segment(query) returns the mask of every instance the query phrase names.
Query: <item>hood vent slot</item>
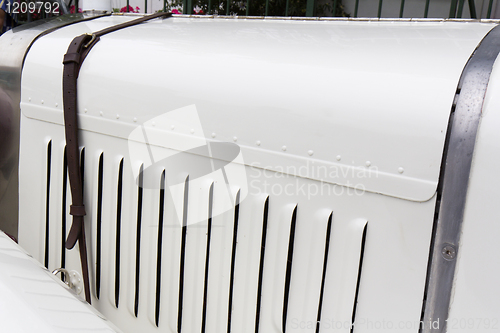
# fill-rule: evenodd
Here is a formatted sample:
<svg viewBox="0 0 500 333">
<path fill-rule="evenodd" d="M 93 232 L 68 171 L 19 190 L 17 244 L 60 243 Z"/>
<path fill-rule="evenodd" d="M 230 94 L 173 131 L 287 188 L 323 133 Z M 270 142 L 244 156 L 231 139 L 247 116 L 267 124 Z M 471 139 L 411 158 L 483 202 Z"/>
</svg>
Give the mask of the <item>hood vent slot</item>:
<svg viewBox="0 0 500 333">
<path fill-rule="evenodd" d="M 331 233 L 332 221 L 333 211 L 329 217 L 327 227 L 326 237 L 325 244 L 325 250 L 324 257 L 323 270 L 321 284 L 320 295 L 318 307 L 318 312 L 316 324 L 316 333 L 320 333 L 320 326 L 321 320 L 322 308 L 324 293 L 325 282 L 327 269 L 329 249 L 330 247 L 330 237 Z"/>
<path fill-rule="evenodd" d="M 123 158 L 122 158 L 119 165 L 118 179 L 117 192 L 117 196 L 116 227 L 116 245 L 115 268 L 115 305 L 118 309 L 119 303 L 120 279 L 120 262 L 121 248 L 120 244 L 121 238 L 121 229 L 122 207 L 122 202 L 123 180 Z"/>
<path fill-rule="evenodd" d="M 134 313 L 137 318 L 138 314 L 139 305 L 140 277 L 140 259 L 141 237 L 142 214 L 143 202 L 143 165 L 142 163 L 139 172 L 138 192 L 137 209 L 137 217 L 136 240 L 136 261 L 135 284 L 134 309 Z"/>
<path fill-rule="evenodd" d="M 182 230 L 181 244 L 180 265 L 179 291 L 178 306 L 178 314 L 177 329 L 177 333 L 181 333 L 182 323 L 183 305 L 184 283 L 185 256 L 186 252 L 187 225 L 188 204 L 189 175 L 185 178 L 184 193 L 183 207 Z"/>
<path fill-rule="evenodd" d="M 156 291 L 155 314 L 155 323 L 158 328 L 159 323 L 160 309 L 160 302 L 161 280 L 161 272 L 162 250 L 163 224 L 164 218 L 165 191 L 165 170 L 163 170 L 160 180 L 160 188 L 159 211 L 159 216 L 157 248 L 157 255 L 156 278 Z"/>
<path fill-rule="evenodd" d="M 264 266 L 265 252 L 267 233 L 268 218 L 269 212 L 269 197 L 267 197 L 265 201 L 263 216 L 262 236 L 261 243 L 260 259 L 258 281 L 257 299 L 256 310 L 255 329 L 255 333 L 259 333 L 260 315 L 262 296 L 262 292 L 263 276 Z"/>
<path fill-rule="evenodd" d="M 213 200 L 213 188 L 214 184 L 212 183 L 210 187 L 209 194 L 208 216 L 207 235 L 206 257 L 205 262 L 204 290 L 203 299 L 202 325 L 201 329 L 201 333 L 205 333 L 206 329 L 207 300 L 208 292 L 209 265 L 210 253 L 210 248 L 212 228 L 212 222 Z M 230 325 L 230 319 L 228 322 L 228 328 Z"/>
<path fill-rule="evenodd" d="M 231 324 L 233 301 L 234 275 L 235 264 L 236 256 L 236 251 L 238 231 L 240 195 L 240 191 L 238 191 L 236 196 L 234 216 L 233 234 L 232 247 L 231 264 L 230 275 L 229 294 L 228 307 L 228 314 L 227 333 L 231 333 Z"/>
<path fill-rule="evenodd" d="M 47 169 L 46 174 L 46 205 L 45 214 L 46 212 L 45 219 L 45 235 L 44 258 L 44 264 L 47 269 L 49 266 L 49 231 L 50 219 L 49 215 L 50 209 L 50 189 L 51 171 L 52 149 L 52 140 L 50 140 L 47 145 L 46 165 Z"/>
<path fill-rule="evenodd" d="M 353 333 L 354 331 L 357 305 L 358 301 L 359 291 L 361 280 L 363 262 L 365 249 L 367 230 L 368 223 L 366 223 L 363 230 L 361 245 L 359 264 L 357 281 L 353 307 L 351 324 L 351 328 L 350 332 Z"/>
<path fill-rule="evenodd" d="M 285 333 L 286 331 L 286 324 L 289 298 L 291 277 L 292 271 L 293 257 L 295 234 L 296 224 L 297 210 L 297 206 L 295 206 L 292 216 L 290 231 L 288 250 L 287 264 L 286 269 L 285 283 L 284 296 L 283 308 L 282 323 L 282 332 Z"/>
<path fill-rule="evenodd" d="M 103 153 L 99 154 L 98 170 L 98 174 L 97 205 L 96 228 L 96 296 L 98 300 L 100 297 L 101 276 L 101 272 L 102 234 L 102 212 L 103 190 Z"/>
<path fill-rule="evenodd" d="M 68 164 L 67 160 L 66 145 L 63 152 L 63 168 L 62 172 L 63 172 L 62 190 L 61 211 L 61 268 L 66 268 L 66 246 L 65 246 L 67 231 L 66 232 L 67 209 L 66 210 L 67 204 L 67 197 L 68 175 Z M 64 282 L 65 275 L 61 273 L 61 278 Z"/>
</svg>

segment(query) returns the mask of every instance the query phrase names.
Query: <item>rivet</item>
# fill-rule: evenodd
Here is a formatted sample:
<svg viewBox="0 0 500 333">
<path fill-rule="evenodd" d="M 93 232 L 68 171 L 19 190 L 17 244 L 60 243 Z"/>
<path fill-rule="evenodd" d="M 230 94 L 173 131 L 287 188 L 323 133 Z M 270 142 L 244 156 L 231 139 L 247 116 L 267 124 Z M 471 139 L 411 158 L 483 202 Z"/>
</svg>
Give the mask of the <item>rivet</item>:
<svg viewBox="0 0 500 333">
<path fill-rule="evenodd" d="M 256 141 L 256 145 L 259 146 L 261 145 L 261 141 Z"/>
<path fill-rule="evenodd" d="M 58 103 L 55 103 L 55 107 L 58 107 Z"/>
<path fill-rule="evenodd" d="M 285 151 L 287 150 L 287 147 L 286 146 L 282 146 L 282 150 Z"/>
<path fill-rule="evenodd" d="M 442 248 L 441 254 L 442 253 L 443 258 L 446 260 L 451 260 L 455 259 L 456 255 L 456 249 L 453 245 L 447 244 Z"/>
<path fill-rule="evenodd" d="M 192 134 L 194 134 L 195 130 L 194 132 L 194 129 L 191 129 L 190 132 Z"/>
<path fill-rule="evenodd" d="M 41 104 L 44 104 L 44 100 L 41 100 Z"/>
<path fill-rule="evenodd" d="M 100 116 L 103 116 L 103 112 L 101 110 L 100 112 Z"/>
<path fill-rule="evenodd" d="M 28 101 L 31 102 L 31 97 L 30 98 L 29 96 Z"/>
<path fill-rule="evenodd" d="M 366 161 L 365 163 L 366 167 L 370 167 L 371 166 L 371 162 L 370 161 Z"/>
<path fill-rule="evenodd" d="M 137 122 L 137 118 L 135 116 L 133 119 L 134 122 Z"/>
<path fill-rule="evenodd" d="M 153 120 L 152 124 L 153 128 L 155 126 L 155 122 Z"/>
<path fill-rule="evenodd" d="M 398 170 L 398 172 L 402 174 L 404 172 L 404 168 L 403 167 L 399 167 Z"/>
<path fill-rule="evenodd" d="M 116 116 L 116 119 L 119 119 L 120 117 L 118 113 Z"/>
<path fill-rule="evenodd" d="M 308 153 L 309 156 L 311 156 L 315 153 L 314 152 L 313 150 L 309 150 Z"/>
<path fill-rule="evenodd" d="M 174 130 L 175 129 L 175 125 L 171 125 L 171 130 Z"/>
<path fill-rule="evenodd" d="M 341 159 L 341 155 L 337 155 L 336 158 L 337 161 L 340 161 Z"/>
<path fill-rule="evenodd" d="M 234 143 L 235 141 L 236 143 L 238 139 L 235 135 L 233 138 Z"/>
<path fill-rule="evenodd" d="M 212 138 L 215 138 L 216 137 L 216 133 L 214 131 L 211 135 Z"/>
</svg>

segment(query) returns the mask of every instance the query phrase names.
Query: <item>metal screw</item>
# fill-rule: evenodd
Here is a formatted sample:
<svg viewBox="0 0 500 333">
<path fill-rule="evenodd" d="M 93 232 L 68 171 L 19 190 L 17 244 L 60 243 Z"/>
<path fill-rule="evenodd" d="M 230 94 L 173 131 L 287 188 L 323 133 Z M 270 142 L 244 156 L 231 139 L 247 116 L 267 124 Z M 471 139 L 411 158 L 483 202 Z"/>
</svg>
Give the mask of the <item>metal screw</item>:
<svg viewBox="0 0 500 333">
<path fill-rule="evenodd" d="M 456 249 L 454 246 L 447 244 L 442 249 L 442 255 L 445 260 L 451 260 L 455 259 L 456 255 Z"/>
</svg>

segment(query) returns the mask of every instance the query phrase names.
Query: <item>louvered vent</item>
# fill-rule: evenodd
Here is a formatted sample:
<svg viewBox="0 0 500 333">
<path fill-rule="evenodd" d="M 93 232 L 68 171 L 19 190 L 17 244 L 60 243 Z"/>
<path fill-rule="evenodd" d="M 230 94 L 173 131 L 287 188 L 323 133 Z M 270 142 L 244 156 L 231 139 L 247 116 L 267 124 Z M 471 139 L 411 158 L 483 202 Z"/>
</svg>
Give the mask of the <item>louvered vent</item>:
<svg viewBox="0 0 500 333">
<path fill-rule="evenodd" d="M 105 151 L 89 154 L 85 147 L 81 151 L 82 180 L 89 176 L 93 183 L 84 182 L 85 198 L 90 201 L 86 221 L 91 240 L 88 245 L 94 259 L 92 285 L 96 307 L 107 313 L 111 302 L 117 312 L 123 307 L 133 310 L 120 312 L 120 320 L 128 314 L 136 318 L 147 317 L 152 327 L 168 326 L 172 332 L 192 332 L 197 323 L 201 332 L 214 332 L 214 327 L 223 328 L 226 332 L 239 331 L 233 324 L 244 316 L 244 322 L 253 324 L 252 332 L 286 331 L 293 323 L 290 318 L 292 302 L 298 302 L 293 297 L 299 290 L 293 280 L 308 278 L 303 258 L 296 262 L 297 251 L 311 245 L 302 239 L 300 245 L 296 244 L 299 230 L 307 230 L 307 216 L 300 214 L 301 204 L 286 205 L 269 195 L 258 199 L 260 210 L 255 210 L 255 199 L 250 196 L 241 202 L 240 190 L 236 189 L 230 219 L 224 218 L 214 222 L 213 211 L 222 185 L 212 182 L 207 188 L 206 201 L 191 201 L 189 174 L 185 177 L 183 189 L 167 198 L 167 181 L 164 168 L 155 175 L 144 173 L 144 164 L 140 165 L 137 179 L 133 181 L 125 158 L 109 157 Z M 54 156 L 53 142 L 49 140 L 46 150 L 46 189 L 45 262 L 46 267 L 60 266 L 65 267 L 69 251 L 64 248 L 64 240 L 71 220 L 68 215 L 68 179 L 65 147 Z M 323 218 L 322 227 L 307 241 L 322 243 L 321 258 L 314 258 L 323 265 L 317 265 L 316 280 L 317 289 L 314 332 L 321 332 L 324 297 L 332 298 L 336 295 L 324 295 L 327 291 L 332 232 L 335 228 L 335 212 L 331 211 Z M 367 233 L 366 220 L 359 229 L 357 238 L 358 260 L 355 264 L 357 277 L 351 308 L 351 321 L 355 320 Z M 208 308 L 214 304 L 211 297 L 218 296 L 218 310 L 227 312 L 225 323 L 219 322 L 208 327 L 209 317 Z M 165 211 L 173 208 L 171 200 L 182 200 L 181 225 L 167 221 L 174 215 Z M 206 212 L 206 222 L 188 224 L 188 213 L 194 209 Z M 269 329 L 269 308 L 276 312 L 276 304 L 279 308 L 281 323 Z M 60 195 L 55 197 L 51 193 L 51 183 L 56 176 L 61 179 Z M 155 189 L 144 188 L 145 177 L 155 177 L 158 185 Z M 273 220 L 277 214 L 288 210 L 289 221 Z M 244 281 L 237 281 L 243 274 L 256 289 L 247 291 Z M 247 265 L 251 252 L 256 264 L 246 272 L 241 270 Z M 271 300 L 265 290 L 272 290 L 277 284 L 282 286 L 281 292 L 273 291 Z M 70 266 L 78 268 L 78 256 L 72 256 Z M 226 290 L 222 287 L 218 277 L 225 278 Z M 58 227 L 60 237 L 50 237 Z M 301 304 L 295 304 L 293 312 L 295 316 Z M 178 248 L 171 252 L 174 237 Z M 175 325 L 163 323 L 174 318 Z M 249 303 L 248 295 L 252 295 L 253 305 Z M 59 214 L 49 214 L 53 210 L 60 210 Z M 225 240 L 226 246 L 215 243 Z M 192 272 L 198 272 L 201 276 L 192 276 Z M 95 159 L 85 163 L 89 156 Z M 246 300 L 237 299 L 246 294 Z M 102 296 L 105 287 L 107 297 Z M 275 274 L 282 272 L 281 278 Z M 59 260 L 50 261 L 58 256 Z"/>
</svg>

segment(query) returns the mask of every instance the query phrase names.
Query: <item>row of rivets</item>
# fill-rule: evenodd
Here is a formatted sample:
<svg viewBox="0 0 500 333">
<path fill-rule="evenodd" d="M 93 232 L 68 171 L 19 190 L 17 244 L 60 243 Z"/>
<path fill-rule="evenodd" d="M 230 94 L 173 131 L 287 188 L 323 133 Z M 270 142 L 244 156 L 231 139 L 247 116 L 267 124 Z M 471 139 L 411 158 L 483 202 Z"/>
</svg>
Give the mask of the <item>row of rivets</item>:
<svg viewBox="0 0 500 333">
<path fill-rule="evenodd" d="M 404 168 L 399 166 L 398 171 L 400 174 L 404 173 Z M 313 156 L 314 152 L 313 150 L 308 150 L 308 152 L 307 152 L 309 156 Z M 366 167 L 370 167 L 371 166 L 371 162 L 370 161 L 366 161 L 365 163 Z M 281 149 L 283 150 L 281 151 L 285 151 L 287 150 L 287 146 L 283 145 Z M 336 158 L 337 161 L 341 161 L 341 155 L 337 155 Z M 257 141 L 254 143 L 258 146 L 262 145 L 261 144 L 261 141 Z M 210 137 L 215 138 L 216 137 L 216 133 L 212 133 Z M 232 141 L 237 142 L 238 138 L 234 136 Z M 137 122 L 137 118 L 135 116 L 132 121 Z M 173 130 L 175 129 L 175 125 L 171 125 L 171 129 Z M 191 134 L 194 134 L 194 129 L 190 129 Z M 116 114 L 116 119 L 120 118 L 119 114 Z M 100 112 L 100 116 L 103 116 L 103 112 L 101 110 Z M 27 101 L 31 102 L 31 97 L 29 97 Z M 153 121 L 151 126 L 155 126 L 155 122 Z M 85 108 L 84 111 L 86 113 L 89 111 Z M 44 100 L 41 100 L 41 104 L 44 104 Z M 58 107 L 58 103 L 55 103 L 55 106 Z"/>
<path fill-rule="evenodd" d="M 39 102 L 43 105 L 44 104 L 44 100 L 42 100 Z M 30 96 L 28 99 L 28 102 L 32 102 L 30 101 L 32 100 Z M 56 107 L 58 107 L 58 103 L 56 101 L 55 106 Z"/>
</svg>

